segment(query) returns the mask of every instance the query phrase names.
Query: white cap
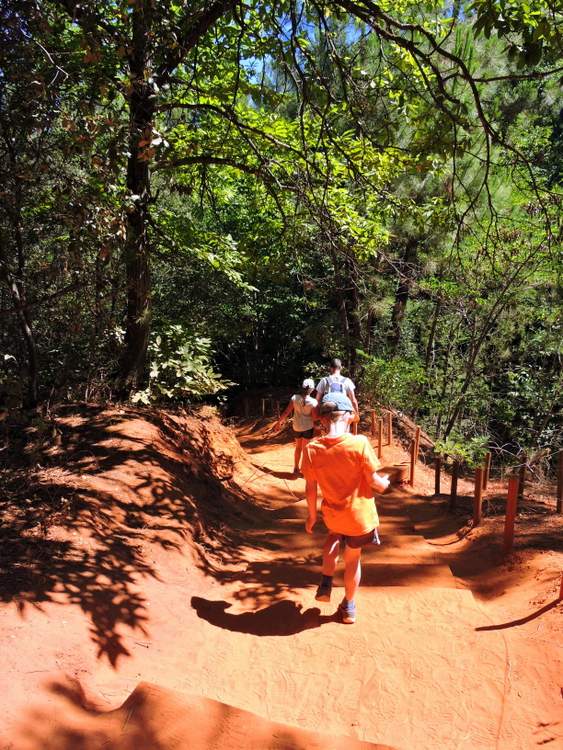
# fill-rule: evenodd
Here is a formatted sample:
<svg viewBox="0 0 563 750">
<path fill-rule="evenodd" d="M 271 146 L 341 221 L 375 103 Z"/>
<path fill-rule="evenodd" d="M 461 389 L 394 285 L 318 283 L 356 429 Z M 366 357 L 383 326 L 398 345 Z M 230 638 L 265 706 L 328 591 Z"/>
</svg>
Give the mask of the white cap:
<svg viewBox="0 0 563 750">
<path fill-rule="evenodd" d="M 314 389 L 315 385 L 314 380 L 310 378 L 308 378 L 304 380 L 302 384 L 302 388 L 308 388 L 312 390 Z"/>
</svg>

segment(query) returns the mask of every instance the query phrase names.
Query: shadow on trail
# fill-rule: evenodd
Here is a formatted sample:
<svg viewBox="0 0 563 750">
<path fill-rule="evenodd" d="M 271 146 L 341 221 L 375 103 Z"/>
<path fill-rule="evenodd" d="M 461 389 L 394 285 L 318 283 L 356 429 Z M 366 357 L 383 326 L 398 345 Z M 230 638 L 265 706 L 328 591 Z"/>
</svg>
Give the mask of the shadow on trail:
<svg viewBox="0 0 563 750">
<path fill-rule="evenodd" d="M 15 530 L 3 527 L 0 531 L 0 599 L 6 602 L 14 601 L 22 615 L 28 605 L 39 609 L 48 602 L 77 604 L 90 619 L 90 637 L 97 647 L 98 657 L 105 656 L 114 666 L 120 657 L 130 654 L 117 628 L 124 625 L 141 634 L 146 636 L 145 624 L 147 620 L 146 599 L 138 589 L 138 579 L 145 576 L 157 577 L 156 572 L 142 557 L 134 545 L 134 533 L 124 540 L 110 535 L 96 550 L 81 549 L 71 542 L 34 538 L 20 538 Z"/>
<path fill-rule="evenodd" d="M 272 605 L 287 601 L 287 597 L 303 595 L 303 590 L 317 585 L 319 577 L 320 565 L 320 556 L 316 554 L 303 559 L 287 558 L 281 558 L 271 562 L 254 562 L 247 565 L 244 572 L 233 575 L 229 573 L 219 573 L 215 576 L 220 582 L 230 584 L 229 598 L 246 606 L 256 607 Z M 236 584 L 241 585 L 235 588 Z"/>
<path fill-rule="evenodd" d="M 494 625 L 483 626 L 475 628 L 476 631 L 489 631 L 502 630 L 522 625 L 534 620 L 559 605 L 563 605 L 563 599 L 557 598 L 534 612 L 524 617 L 507 622 Z"/>
<path fill-rule="evenodd" d="M 279 557 L 274 560 L 248 563 L 243 572 L 215 572 L 215 579 L 229 587 L 228 599 L 232 602 L 237 602 L 248 608 L 265 607 L 287 601 L 288 597 L 305 597 L 312 600 L 320 576 L 322 539 L 318 540 L 318 550 L 311 552 L 288 534 L 286 545 L 286 551 L 293 543 L 296 554 L 292 557 Z M 381 549 L 373 547 L 366 551 L 366 558 L 362 563 L 362 586 L 365 590 L 370 587 L 381 589 L 390 587 L 425 588 L 432 586 L 443 588 L 459 588 L 447 565 L 376 562 Z M 336 600 L 344 594 L 343 581 L 344 566 L 341 560 L 337 567 L 334 580 L 334 595 Z M 309 536 L 302 544 L 311 544 Z M 278 537 L 276 547 L 282 541 Z"/>
<path fill-rule="evenodd" d="M 256 425 L 250 424 L 241 426 L 238 431 L 238 436 L 241 443 L 250 454 L 264 453 L 294 442 L 294 436 L 292 432 L 287 429 L 277 433 L 269 432 L 267 428 L 256 429 Z M 271 421 L 266 424 L 271 425 Z"/>
<path fill-rule="evenodd" d="M 448 509 L 448 496 L 443 494 L 432 498 L 421 495 L 412 497 L 408 506 L 408 513 L 418 533 L 423 535 L 429 544 L 440 552 L 444 561 L 449 565 L 454 576 L 464 580 L 476 597 L 488 600 L 503 594 L 509 588 L 522 583 L 522 572 L 517 565 L 513 565 L 503 552 L 503 517 L 495 503 L 500 504 L 505 512 L 506 499 L 491 495 L 484 499 L 484 520 L 480 527 L 474 528 L 471 520 L 473 509 L 473 498 L 465 495 L 459 496 L 455 510 Z M 540 506 L 537 515 L 517 515 L 514 554 L 523 551 L 536 551 L 540 553 L 547 550 L 563 553 L 563 523 L 552 509 Z M 488 513 L 489 503 L 492 509 Z"/>
<path fill-rule="evenodd" d="M 157 568 L 144 549 L 149 543 L 165 550 L 182 550 L 191 537 L 200 556 L 196 564 L 203 569 L 208 568 L 208 555 L 218 548 L 234 563 L 241 559 L 239 533 L 260 523 L 261 512 L 233 482 L 233 457 L 214 448 L 205 421 L 190 433 L 167 414 L 139 412 L 133 409 L 105 411 L 99 407 L 73 407 L 56 415 L 62 445 L 58 451 L 34 457 L 39 466 L 31 470 L 23 459 L 23 450 L 16 450 L 1 468 L 8 479 L 0 496 L 0 601 L 15 603 L 22 615 L 28 606 L 40 609 L 47 603 L 78 605 L 89 618 L 91 637 L 98 649 L 98 657 L 106 657 L 112 665 L 130 653 L 120 632 L 122 625 L 144 635 L 148 612 L 140 580 L 148 577 L 158 580 Z"/>
<path fill-rule="evenodd" d="M 197 597 L 192 597 L 191 604 L 198 616 L 213 625 L 227 630 L 259 636 L 290 636 L 309 629 L 317 628 L 324 624 L 331 622 L 337 622 L 337 614 L 326 616 L 321 615 L 318 607 L 310 608 L 304 611 L 301 605 L 289 600 L 282 600 L 267 607 L 254 612 L 246 612 L 239 614 L 232 614 L 225 611 L 233 604 L 223 601 L 212 601 Z"/>
</svg>

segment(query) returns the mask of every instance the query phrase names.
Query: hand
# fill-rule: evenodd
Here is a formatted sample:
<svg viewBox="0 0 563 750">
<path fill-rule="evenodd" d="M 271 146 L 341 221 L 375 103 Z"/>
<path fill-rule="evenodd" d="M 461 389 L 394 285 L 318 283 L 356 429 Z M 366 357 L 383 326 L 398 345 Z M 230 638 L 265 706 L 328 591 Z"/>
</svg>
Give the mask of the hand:
<svg viewBox="0 0 563 750">
<path fill-rule="evenodd" d="M 306 531 L 308 534 L 312 534 L 313 530 L 313 528 L 317 520 L 317 516 L 309 514 L 306 521 L 305 526 Z"/>
<path fill-rule="evenodd" d="M 385 492 L 390 485 L 389 475 L 386 474 L 382 475 L 375 473 L 373 477 L 374 479 L 374 485 L 376 490 L 380 493 Z"/>
</svg>

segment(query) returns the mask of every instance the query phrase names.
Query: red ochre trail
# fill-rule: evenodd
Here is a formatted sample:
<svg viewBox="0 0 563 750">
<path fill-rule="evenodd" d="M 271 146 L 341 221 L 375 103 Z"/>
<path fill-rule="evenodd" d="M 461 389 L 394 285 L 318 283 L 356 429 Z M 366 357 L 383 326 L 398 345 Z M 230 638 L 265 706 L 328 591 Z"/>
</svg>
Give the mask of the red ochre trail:
<svg viewBox="0 0 563 750">
<path fill-rule="evenodd" d="M 95 570 L 82 571 L 83 560 L 96 548 L 96 534 L 79 527 L 75 577 L 65 572 L 37 602 L 28 590 L 0 609 L 3 661 L 0 689 L 6 720 L 0 734 L 0 747 L 13 750 L 182 749 L 198 750 L 251 748 L 351 750 L 367 747 L 412 750 L 487 749 L 528 750 L 539 742 L 557 742 L 562 733 L 541 701 L 522 712 L 512 708 L 511 670 L 515 669 L 503 631 L 482 627 L 492 624 L 469 589 L 456 579 L 436 548 L 417 532 L 409 511 L 409 491 L 398 489 L 378 499 L 382 544 L 365 553 L 356 625 L 344 626 L 333 617 L 342 594 L 340 577 L 330 605 L 314 601 L 323 535 L 321 528 L 311 537 L 304 532 L 304 480 L 291 477 L 293 444 L 286 438 L 265 438 L 249 427 L 238 432 L 244 454 L 224 427 L 197 433 L 196 425 L 148 424 L 133 412 L 113 421 L 97 416 L 98 435 L 90 443 L 94 479 L 84 479 L 88 467 L 68 461 L 64 471 L 82 475 L 75 486 L 96 500 L 97 513 L 114 504 L 125 544 L 135 539 L 137 555 L 119 570 L 128 581 L 116 581 L 111 567 L 101 574 L 101 588 L 94 585 Z M 198 555 L 178 519 L 183 500 L 206 486 L 205 503 L 221 518 L 224 499 L 218 484 L 209 484 L 192 459 L 190 480 L 174 477 L 189 451 L 204 455 L 213 440 L 226 439 L 232 467 L 224 469 L 224 483 L 251 497 L 240 511 L 240 533 L 223 546 L 209 534 L 198 539 Z M 397 447 L 384 449 L 383 463 L 405 460 L 405 454 Z M 145 520 L 130 535 L 135 507 Z M 70 420 L 68 430 L 86 429 L 85 421 Z M 200 567 L 201 550 L 210 552 L 207 570 Z M 72 585 L 92 591 L 89 600 L 74 592 Z M 104 599 L 104 581 L 117 592 Z M 109 459 L 119 447 L 120 461 Z M 224 515 L 233 524 L 232 508 Z"/>
</svg>

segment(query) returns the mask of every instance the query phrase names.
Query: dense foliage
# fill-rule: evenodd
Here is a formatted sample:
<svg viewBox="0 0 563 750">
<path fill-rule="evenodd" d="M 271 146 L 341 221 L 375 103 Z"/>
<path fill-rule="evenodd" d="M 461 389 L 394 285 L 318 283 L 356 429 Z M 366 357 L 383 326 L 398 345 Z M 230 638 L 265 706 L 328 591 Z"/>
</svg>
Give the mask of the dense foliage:
<svg viewBox="0 0 563 750">
<path fill-rule="evenodd" d="M 100 0 L 96 2 L 0 0 L 0 345 L 2 394 L 7 406 L 32 406 L 47 399 L 129 397 L 141 402 L 202 397 L 236 383 L 242 387 L 293 383 L 304 374 L 319 373 L 327 357 L 339 353 L 359 383 L 362 402 L 384 401 L 414 414 L 440 440 L 491 440 L 508 449 L 553 450 L 561 441 L 561 183 L 563 171 L 563 117 L 560 98 L 562 13 L 550 0 L 449 2 L 287 1 L 275 2 Z"/>
</svg>

